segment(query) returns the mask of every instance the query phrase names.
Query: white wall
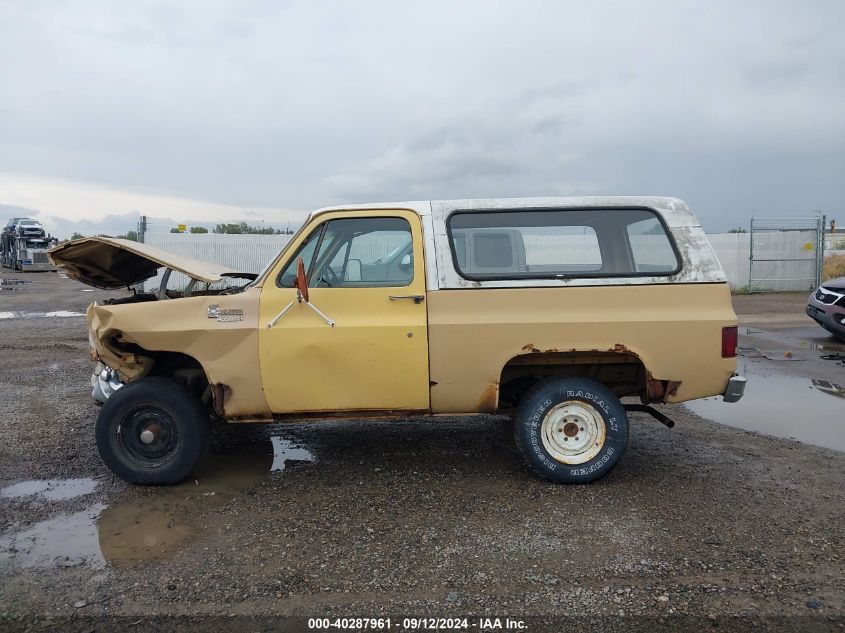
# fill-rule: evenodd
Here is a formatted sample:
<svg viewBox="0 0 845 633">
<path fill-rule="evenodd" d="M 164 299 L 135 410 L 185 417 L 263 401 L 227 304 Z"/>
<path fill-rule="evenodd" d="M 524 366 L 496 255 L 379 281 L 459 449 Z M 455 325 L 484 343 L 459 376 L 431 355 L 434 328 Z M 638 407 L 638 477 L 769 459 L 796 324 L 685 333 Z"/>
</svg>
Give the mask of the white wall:
<svg viewBox="0 0 845 633">
<path fill-rule="evenodd" d="M 198 234 L 146 233 L 145 243 L 163 250 L 170 251 L 186 257 L 223 265 L 244 272 L 260 272 L 279 252 L 292 236 L 288 235 L 264 235 Z M 168 283 L 169 288 L 183 288 L 187 283 L 187 277 L 175 272 Z M 161 270 L 157 276 L 145 282 L 144 287 L 147 291 L 158 287 L 161 277 Z"/>
<path fill-rule="evenodd" d="M 754 238 L 755 263 L 754 268 L 754 291 L 812 291 L 816 282 L 816 232 L 811 230 L 803 231 L 770 231 L 756 232 Z M 738 234 L 709 234 L 708 237 L 733 288 L 747 288 L 749 283 L 751 237 L 749 233 Z"/>
<path fill-rule="evenodd" d="M 147 233 L 145 242 L 150 245 L 196 259 L 224 265 L 241 271 L 258 273 L 274 258 L 292 236 L 286 235 L 243 235 Z M 797 259 L 802 261 L 755 264 L 756 277 L 771 280 L 757 283 L 760 289 L 779 290 L 809 290 L 812 285 L 812 261 L 816 251 L 807 250 L 805 244 L 814 243 L 814 232 L 763 232 L 755 235 L 757 255 L 773 259 Z M 749 279 L 749 260 L 750 234 L 745 233 L 729 234 L 708 234 L 709 239 L 733 288 L 747 288 Z M 597 255 L 589 244 L 573 245 L 573 249 L 587 261 Z M 169 284 L 171 288 L 183 288 L 187 281 L 183 275 L 174 274 Z M 161 279 L 157 277 L 145 282 L 145 289 L 156 288 Z M 540 253 L 526 253 L 531 258 L 543 259 Z"/>
<path fill-rule="evenodd" d="M 728 234 L 708 234 L 707 237 L 712 245 L 733 289 L 747 288 L 749 276 L 750 233 L 730 233 Z"/>
</svg>

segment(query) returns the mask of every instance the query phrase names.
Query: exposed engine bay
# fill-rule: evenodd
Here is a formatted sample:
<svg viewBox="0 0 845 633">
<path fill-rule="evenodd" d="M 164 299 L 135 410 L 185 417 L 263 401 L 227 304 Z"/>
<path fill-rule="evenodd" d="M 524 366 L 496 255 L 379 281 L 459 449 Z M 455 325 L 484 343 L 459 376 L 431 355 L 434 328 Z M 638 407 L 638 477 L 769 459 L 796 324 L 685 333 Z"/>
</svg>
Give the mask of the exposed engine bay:
<svg viewBox="0 0 845 633">
<path fill-rule="evenodd" d="M 176 299 L 188 297 L 207 296 L 217 296 L 239 294 L 245 290 L 248 284 L 234 285 L 221 288 L 210 288 L 188 292 L 184 290 L 177 290 L 165 289 L 163 293 L 146 291 L 142 292 L 134 292 L 129 296 L 103 300 L 101 305 L 118 305 L 139 303 L 169 299 Z"/>
</svg>

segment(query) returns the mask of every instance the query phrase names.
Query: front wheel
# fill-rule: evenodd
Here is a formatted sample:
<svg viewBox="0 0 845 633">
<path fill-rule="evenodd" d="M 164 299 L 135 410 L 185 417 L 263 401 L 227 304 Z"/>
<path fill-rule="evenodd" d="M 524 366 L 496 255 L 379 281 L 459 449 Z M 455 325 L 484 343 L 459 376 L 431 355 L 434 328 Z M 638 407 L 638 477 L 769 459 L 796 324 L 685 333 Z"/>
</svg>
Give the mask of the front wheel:
<svg viewBox="0 0 845 633">
<path fill-rule="evenodd" d="M 620 401 L 607 387 L 593 380 L 578 378 L 544 380 L 533 387 L 522 398 L 517 408 L 514 430 L 517 446 L 530 467 L 537 475 L 557 483 L 588 483 L 596 480 L 608 473 L 620 458 L 627 444 L 628 436 L 628 422 L 626 413 Z"/>
<path fill-rule="evenodd" d="M 130 483 L 149 484 L 174 484 L 184 479 L 194 468 L 205 453 L 209 442 L 209 414 L 197 397 L 172 380 L 159 377 L 149 377 L 132 382 L 114 392 L 104 404 L 96 423 L 96 439 L 99 452 L 106 465 L 117 475 Z"/>
</svg>

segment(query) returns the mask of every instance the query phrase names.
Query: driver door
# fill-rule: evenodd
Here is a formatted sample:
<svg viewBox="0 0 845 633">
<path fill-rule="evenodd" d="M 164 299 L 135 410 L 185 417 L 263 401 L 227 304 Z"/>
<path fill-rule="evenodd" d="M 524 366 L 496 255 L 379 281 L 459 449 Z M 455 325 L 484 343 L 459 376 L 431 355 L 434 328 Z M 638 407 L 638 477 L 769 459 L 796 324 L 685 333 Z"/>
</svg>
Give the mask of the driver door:
<svg viewBox="0 0 845 633">
<path fill-rule="evenodd" d="M 292 255 L 279 263 L 264 282 L 260 302 L 260 354 L 263 388 L 273 413 L 367 411 L 427 411 L 429 407 L 429 375 L 424 263 L 420 217 L 411 211 L 375 210 L 359 212 L 334 212 L 318 216 L 299 244 L 291 248 Z M 294 305 L 270 328 L 265 327 L 292 301 L 296 301 L 295 278 L 297 261 L 301 257 L 305 266 L 311 307 L 301 302 Z"/>
</svg>

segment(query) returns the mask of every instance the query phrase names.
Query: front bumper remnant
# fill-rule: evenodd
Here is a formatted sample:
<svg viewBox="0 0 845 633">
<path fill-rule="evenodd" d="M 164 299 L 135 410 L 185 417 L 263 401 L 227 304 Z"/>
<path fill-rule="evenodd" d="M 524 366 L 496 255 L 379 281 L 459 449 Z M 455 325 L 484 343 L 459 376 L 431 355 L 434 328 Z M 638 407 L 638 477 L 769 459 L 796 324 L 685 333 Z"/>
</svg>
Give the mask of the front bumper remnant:
<svg viewBox="0 0 845 633">
<path fill-rule="evenodd" d="M 728 384 L 723 396 L 725 402 L 733 403 L 739 401 L 743 396 L 747 382 L 746 378 L 738 374 L 735 374 L 729 379 Z"/>
<path fill-rule="evenodd" d="M 108 398 L 116 391 L 121 388 L 124 384 L 113 370 L 101 363 L 98 363 L 91 377 L 92 397 L 100 403 L 105 403 Z"/>
</svg>

